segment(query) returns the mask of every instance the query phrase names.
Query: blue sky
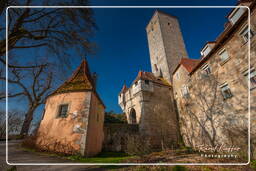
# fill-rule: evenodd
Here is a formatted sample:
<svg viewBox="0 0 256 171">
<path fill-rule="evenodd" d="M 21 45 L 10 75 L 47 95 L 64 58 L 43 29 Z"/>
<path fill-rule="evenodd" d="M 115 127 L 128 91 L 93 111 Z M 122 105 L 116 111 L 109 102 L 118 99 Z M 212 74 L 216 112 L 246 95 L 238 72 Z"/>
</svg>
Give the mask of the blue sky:
<svg viewBox="0 0 256 171">
<path fill-rule="evenodd" d="M 100 95 L 107 107 L 106 111 L 113 110 L 118 113 L 122 112 L 117 103 L 117 96 L 124 82 L 129 85 L 135 78 L 139 70 L 151 71 L 148 45 L 145 28 L 156 9 L 152 8 L 153 9 L 95 9 L 95 18 L 99 29 L 93 40 L 98 44 L 99 48 L 97 54 L 87 58 L 89 62 L 91 70 L 96 71 L 99 76 L 98 84 L 97 88 Z M 223 31 L 225 22 L 227 21 L 226 16 L 231 9 L 163 9 L 158 9 L 178 17 L 187 50 L 190 58 L 199 58 L 200 54 L 199 55 L 200 50 L 207 41 L 213 41 Z M 237 0 L 221 0 L 209 1 L 205 0 L 185 1 L 180 0 L 164 1 L 140 1 L 108 1 L 108 4 L 104 1 L 99 2 L 91 5 L 177 5 L 235 5 Z"/>
<path fill-rule="evenodd" d="M 106 111 L 112 110 L 117 113 L 122 113 L 121 109 L 118 105 L 117 96 L 124 82 L 129 86 L 130 84 L 135 78 L 139 70 L 151 71 L 148 44 L 145 28 L 156 8 L 136 8 L 123 9 L 118 8 L 114 9 L 106 8 L 101 9 L 94 9 L 95 15 L 95 20 L 98 28 L 92 41 L 98 45 L 98 49 L 96 54 L 87 56 L 91 72 L 97 72 L 98 76 L 97 91 L 107 107 Z M 181 29 L 188 53 L 190 58 L 199 58 L 200 54 L 200 50 L 207 41 L 213 41 L 224 30 L 224 24 L 227 20 L 226 16 L 231 9 L 218 8 L 212 9 L 208 8 L 202 9 L 195 8 L 191 9 L 163 8 L 165 9 L 157 9 L 178 17 Z M 91 5 L 114 5 L 149 6 L 158 5 L 156 6 L 168 5 L 172 6 L 183 5 L 194 6 L 199 5 L 214 6 L 235 5 L 237 0 L 165 0 L 93 0 Z M 73 61 L 72 66 L 69 72 L 71 74 L 80 63 L 81 58 L 75 52 L 71 50 L 72 60 Z M 43 107 L 42 105 L 37 111 L 37 118 L 40 118 Z M 29 58 L 29 54 L 25 54 Z M 12 102 L 10 98 L 10 106 Z M 14 103 L 15 107 L 18 103 Z"/>
</svg>

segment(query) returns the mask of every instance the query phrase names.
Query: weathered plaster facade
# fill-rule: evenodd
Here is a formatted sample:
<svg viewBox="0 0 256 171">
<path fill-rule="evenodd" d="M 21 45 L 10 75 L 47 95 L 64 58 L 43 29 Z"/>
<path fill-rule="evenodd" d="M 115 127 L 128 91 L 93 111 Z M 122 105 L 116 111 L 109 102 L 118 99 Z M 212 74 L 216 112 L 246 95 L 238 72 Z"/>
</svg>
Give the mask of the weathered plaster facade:
<svg viewBox="0 0 256 171">
<path fill-rule="evenodd" d="M 104 105 L 97 94 L 94 88 L 94 84 L 90 75 L 88 65 L 84 60 L 72 77 L 61 86 L 51 95 L 47 98 L 44 115 L 37 133 L 37 139 L 36 143 L 39 148 L 52 151 L 70 154 L 79 154 L 87 156 L 91 156 L 95 155 L 101 151 L 104 136 L 103 132 L 104 114 Z M 67 105 L 67 109 L 63 113 L 66 115 L 60 115 L 62 105 Z"/>
</svg>

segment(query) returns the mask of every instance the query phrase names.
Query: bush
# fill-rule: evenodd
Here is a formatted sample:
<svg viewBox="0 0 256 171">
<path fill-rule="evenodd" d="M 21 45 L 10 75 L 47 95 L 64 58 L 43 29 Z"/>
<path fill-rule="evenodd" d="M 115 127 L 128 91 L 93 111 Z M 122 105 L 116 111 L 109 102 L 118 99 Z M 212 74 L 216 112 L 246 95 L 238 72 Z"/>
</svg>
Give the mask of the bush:
<svg viewBox="0 0 256 171">
<path fill-rule="evenodd" d="M 26 148 L 33 149 L 35 149 L 33 150 L 37 149 L 36 144 L 36 138 L 38 138 L 34 135 L 29 136 L 25 137 L 23 141 L 22 142 L 22 146 Z"/>
</svg>

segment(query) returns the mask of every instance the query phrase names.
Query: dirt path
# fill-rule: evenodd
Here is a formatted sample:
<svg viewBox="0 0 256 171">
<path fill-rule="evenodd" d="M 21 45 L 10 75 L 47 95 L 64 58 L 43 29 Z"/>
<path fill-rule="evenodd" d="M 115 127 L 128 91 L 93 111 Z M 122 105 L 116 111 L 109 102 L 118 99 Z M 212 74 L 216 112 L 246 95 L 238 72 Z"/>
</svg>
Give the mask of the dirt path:
<svg viewBox="0 0 256 171">
<path fill-rule="evenodd" d="M 9 141 L 9 155 L 8 162 L 11 163 L 72 163 L 74 162 L 60 157 L 34 153 L 33 152 L 29 152 L 21 149 L 19 145 L 20 141 Z M 16 167 L 18 171 L 64 171 L 62 170 L 69 171 L 82 171 L 86 170 L 91 171 L 105 170 L 107 169 L 96 167 L 98 166 L 81 166 L 77 165 L 67 166 L 50 166 L 52 165 L 46 166 L 19 166 L 17 165 Z M 6 157 L 5 148 L 5 141 L 0 141 L 0 171 L 4 171 L 8 169 L 6 168 L 10 168 L 13 166 L 8 166 L 5 161 L 5 155 Z"/>
</svg>

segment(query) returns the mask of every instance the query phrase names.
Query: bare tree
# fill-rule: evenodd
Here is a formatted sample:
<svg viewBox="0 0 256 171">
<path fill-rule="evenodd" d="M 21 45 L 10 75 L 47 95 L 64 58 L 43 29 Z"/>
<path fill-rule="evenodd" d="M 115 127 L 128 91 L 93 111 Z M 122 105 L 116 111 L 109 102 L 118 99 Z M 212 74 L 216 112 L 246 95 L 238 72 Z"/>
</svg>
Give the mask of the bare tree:
<svg viewBox="0 0 256 171">
<path fill-rule="evenodd" d="M 65 72 L 65 68 L 70 66 L 70 55 L 68 51 L 73 48 L 81 56 L 94 52 L 95 45 L 90 40 L 94 33 L 96 26 L 93 17 L 93 11 L 89 8 L 81 8 L 77 9 L 71 8 L 14 8 L 8 8 L 8 46 L 9 58 L 8 62 L 9 72 L 9 76 L 8 81 L 10 86 L 8 98 L 25 97 L 28 102 L 27 110 L 21 132 L 21 134 L 27 134 L 33 117 L 33 114 L 37 107 L 44 103 L 45 99 L 50 92 L 52 87 L 54 86 L 52 78 L 57 79 L 57 68 L 61 69 Z M 56 0 L 52 1 L 46 0 L 39 1 L 31 0 L 3 0 L 0 4 L 0 18 L 4 21 L 5 17 L 5 11 L 7 6 L 12 6 L 23 5 L 27 6 L 34 5 L 42 5 L 46 6 L 50 5 L 54 6 L 63 5 L 67 6 L 71 5 L 75 6 L 79 5 L 88 6 L 89 4 L 88 0 Z M 5 33 L 6 27 L 4 22 L 0 26 L 0 81 L 4 83 L 6 79 L 5 77 L 4 66 L 6 63 L 5 54 L 7 50 Z M 25 56 L 21 56 L 21 50 L 25 50 L 29 51 L 31 49 L 37 49 L 48 53 L 42 61 L 39 56 L 31 56 L 23 62 Z M 1 87 L 0 95 L 0 99 L 5 99 L 4 87 Z M 53 71 L 52 66 L 56 69 Z"/>
<path fill-rule="evenodd" d="M 217 130 L 219 126 L 220 128 L 219 120 L 224 113 L 225 103 L 223 102 L 223 98 L 220 94 L 218 87 L 219 86 L 217 76 L 211 75 L 207 75 L 203 74 L 202 76 L 194 80 L 196 82 L 190 82 L 189 90 L 190 94 L 185 94 L 182 103 L 182 107 L 183 105 L 182 112 L 186 116 L 182 119 L 189 124 L 189 127 L 198 128 L 201 130 L 200 137 L 203 143 L 208 144 L 214 147 L 217 141 Z M 196 137 L 187 137 L 187 139 L 192 145 L 192 140 Z M 196 136 L 194 133 L 190 136 Z M 197 85 L 199 86 L 192 86 Z"/>
<path fill-rule="evenodd" d="M 45 47 L 47 51 L 51 52 L 61 59 L 62 64 L 68 64 L 67 50 L 71 48 L 75 48 L 83 54 L 87 54 L 92 51 L 94 44 L 90 42 L 89 38 L 93 35 L 94 30 L 96 27 L 92 17 L 94 12 L 89 8 L 76 9 L 68 8 L 31 8 L 10 8 L 8 11 L 8 51 L 12 51 L 22 49 L 40 48 Z M 22 1 L 12 0 L 2 0 L 0 8 L 0 18 L 4 20 L 6 7 L 12 5 L 12 6 L 23 5 L 29 6 L 30 5 L 75 5 L 82 5 L 86 6 L 89 4 L 87 0 L 64 0 L 60 1 L 56 0 L 52 1 L 45 0 L 41 1 L 27 0 Z M 4 35 L 6 27 L 4 22 L 0 27 L 0 32 L 1 36 L 0 43 L 0 63 L 6 64 L 4 57 L 6 50 L 6 39 Z M 16 65 L 9 63 L 9 68 L 25 68 L 38 67 L 34 64 L 28 65 Z"/>
<path fill-rule="evenodd" d="M 9 78 L 8 77 L 8 82 L 14 85 L 16 91 L 11 94 L 9 94 L 9 98 L 12 98 L 20 96 L 26 97 L 26 98 L 28 102 L 28 106 L 27 110 L 25 114 L 25 117 L 20 134 L 23 135 L 27 135 L 30 127 L 30 125 L 33 119 L 34 112 L 37 108 L 39 106 L 45 103 L 46 98 L 52 90 L 53 82 L 52 77 L 53 79 L 53 71 L 50 70 L 50 64 L 46 65 L 42 65 L 39 67 L 32 68 L 25 71 L 21 68 L 11 68 L 10 71 L 11 74 Z M 4 80 L 7 78 L 3 77 L 0 77 L 0 80 Z M 1 97 L 5 99 L 5 96 Z"/>
<path fill-rule="evenodd" d="M 8 126 L 8 134 L 18 134 L 21 128 L 22 118 L 22 112 L 18 111 L 10 111 L 8 115 L 8 121 L 9 119 Z M 4 138 L 6 134 L 6 124 L 5 111 L 1 110 L 0 113 L 0 138 Z"/>
<path fill-rule="evenodd" d="M 245 113 L 248 105 L 247 100 L 247 96 L 244 95 L 244 91 L 242 87 L 230 90 L 226 90 L 229 96 L 223 96 L 223 92 L 221 92 L 220 85 L 220 79 L 217 72 L 217 73 L 205 75 L 207 74 L 198 73 L 198 75 L 188 81 L 189 93 L 183 97 L 183 98 L 180 102 L 181 109 L 180 113 L 182 113 L 180 117 L 183 124 L 182 127 L 183 136 L 189 144 L 194 146 L 196 144 L 193 142 L 200 142 L 206 145 L 209 145 L 213 147 L 221 143 L 226 142 L 232 145 L 239 145 L 240 147 L 247 142 L 248 132 L 248 128 L 246 120 L 247 120 Z M 243 86 L 244 78 L 237 78 L 238 82 Z M 241 135 L 239 139 L 237 135 Z M 236 93 L 236 96 L 232 95 Z"/>
</svg>

